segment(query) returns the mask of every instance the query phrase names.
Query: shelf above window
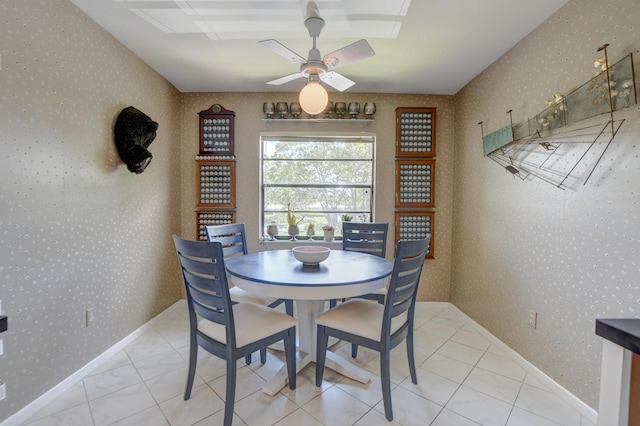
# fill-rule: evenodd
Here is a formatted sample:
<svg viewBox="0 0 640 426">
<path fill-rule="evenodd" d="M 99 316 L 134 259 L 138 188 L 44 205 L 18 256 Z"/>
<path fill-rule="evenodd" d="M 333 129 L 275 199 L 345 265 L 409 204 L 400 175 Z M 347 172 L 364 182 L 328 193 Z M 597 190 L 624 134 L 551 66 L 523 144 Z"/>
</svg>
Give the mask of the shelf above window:
<svg viewBox="0 0 640 426">
<path fill-rule="evenodd" d="M 266 119 L 266 118 L 261 121 L 269 123 L 280 122 L 306 122 L 304 123 L 313 122 L 334 122 L 332 123 L 341 122 L 362 122 L 360 123 L 374 122 L 376 119 L 353 119 L 349 118 L 337 119 L 329 119 L 321 118 L 317 119 L 307 118 L 300 118 L 296 119 L 290 118 L 286 118 L 282 119 L 278 118 Z"/>
</svg>

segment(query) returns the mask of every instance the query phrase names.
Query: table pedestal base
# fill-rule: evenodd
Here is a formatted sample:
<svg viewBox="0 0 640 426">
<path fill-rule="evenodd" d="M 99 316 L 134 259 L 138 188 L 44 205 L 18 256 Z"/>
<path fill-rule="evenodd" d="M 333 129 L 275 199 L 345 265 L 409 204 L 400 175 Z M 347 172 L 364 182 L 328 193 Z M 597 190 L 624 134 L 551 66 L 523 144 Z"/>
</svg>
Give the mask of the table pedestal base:
<svg viewBox="0 0 640 426">
<path fill-rule="evenodd" d="M 364 384 L 370 382 L 370 373 L 362 368 L 358 367 L 331 351 L 327 351 L 326 357 L 325 367 L 333 370 L 345 376 Z M 264 393 L 270 396 L 274 396 L 283 388 L 288 384 L 287 370 L 285 365 L 264 385 L 262 389 Z M 296 356 L 296 374 L 308 365 L 313 362 L 311 355 L 299 351 Z"/>
<path fill-rule="evenodd" d="M 314 319 L 324 311 L 325 300 L 297 300 L 298 329 L 300 349 L 296 356 L 296 373 L 298 373 L 310 363 L 315 362 L 316 358 L 317 329 Z M 370 379 L 370 374 L 365 370 L 360 368 L 337 354 L 327 350 L 325 366 L 345 376 L 362 383 L 368 383 Z M 263 386 L 263 392 L 271 396 L 275 396 L 288 382 L 286 365 L 280 369 L 276 375 Z"/>
</svg>

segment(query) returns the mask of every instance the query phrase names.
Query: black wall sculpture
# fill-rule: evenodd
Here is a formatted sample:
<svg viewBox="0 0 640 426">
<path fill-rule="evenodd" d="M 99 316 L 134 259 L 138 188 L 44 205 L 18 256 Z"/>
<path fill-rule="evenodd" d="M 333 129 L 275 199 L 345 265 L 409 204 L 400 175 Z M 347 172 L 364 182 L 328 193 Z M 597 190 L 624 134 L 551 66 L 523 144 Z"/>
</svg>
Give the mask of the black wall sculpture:
<svg viewBox="0 0 640 426">
<path fill-rule="evenodd" d="M 158 124 L 145 114 L 131 105 L 121 111 L 117 119 L 115 126 L 115 143 L 120 157 L 132 173 L 140 174 L 144 171 L 151 161 L 153 155 L 147 149 L 156 137 L 156 131 L 158 128 Z"/>
</svg>

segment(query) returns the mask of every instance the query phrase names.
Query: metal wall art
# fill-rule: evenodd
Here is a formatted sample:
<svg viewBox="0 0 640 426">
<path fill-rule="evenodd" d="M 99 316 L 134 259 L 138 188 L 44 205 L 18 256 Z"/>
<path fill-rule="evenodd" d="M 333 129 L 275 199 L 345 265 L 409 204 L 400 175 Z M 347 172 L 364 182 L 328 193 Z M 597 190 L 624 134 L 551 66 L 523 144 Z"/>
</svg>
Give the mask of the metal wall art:
<svg viewBox="0 0 640 426">
<path fill-rule="evenodd" d="M 607 51 L 608 43 L 597 49 L 604 54 L 595 61 L 596 73 L 591 79 L 567 95 L 556 94 L 547 103 L 545 109 L 535 116 L 521 123 L 513 124 L 512 110 L 507 111 L 510 117 L 511 124 L 485 135 L 482 121 L 478 123 L 481 127 L 484 155 L 503 167 L 512 176 L 522 180 L 539 179 L 563 190 L 580 184 L 585 185 L 612 142 L 624 120 L 614 120 L 614 112 L 637 104 L 637 95 L 633 67 L 633 58 L 631 53 L 612 65 L 608 62 Z"/>
</svg>

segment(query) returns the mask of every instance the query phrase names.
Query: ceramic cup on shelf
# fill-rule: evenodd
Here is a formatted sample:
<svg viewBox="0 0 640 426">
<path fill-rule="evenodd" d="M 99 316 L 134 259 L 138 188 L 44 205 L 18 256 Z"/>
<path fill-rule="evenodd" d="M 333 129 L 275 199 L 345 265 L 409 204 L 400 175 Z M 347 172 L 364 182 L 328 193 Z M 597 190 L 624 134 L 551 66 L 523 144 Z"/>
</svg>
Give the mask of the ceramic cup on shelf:
<svg viewBox="0 0 640 426">
<path fill-rule="evenodd" d="M 288 104 L 285 102 L 277 102 L 276 107 L 276 112 L 281 119 L 285 118 L 288 112 Z"/>
<path fill-rule="evenodd" d="M 356 119 L 360 112 L 360 106 L 359 102 L 350 102 L 348 106 L 348 112 L 352 119 Z"/>
<path fill-rule="evenodd" d="M 374 114 L 376 113 L 376 104 L 373 102 L 366 102 L 364 106 L 364 112 L 367 116 L 367 119 L 372 119 Z"/>
<path fill-rule="evenodd" d="M 300 115 L 302 111 L 302 110 L 301 106 L 299 102 L 291 102 L 289 107 L 289 111 L 292 116 L 297 119 Z"/>
<path fill-rule="evenodd" d="M 275 111 L 275 106 L 273 102 L 264 102 L 263 105 L 263 112 L 266 116 L 267 120 L 271 118 Z"/>
</svg>

